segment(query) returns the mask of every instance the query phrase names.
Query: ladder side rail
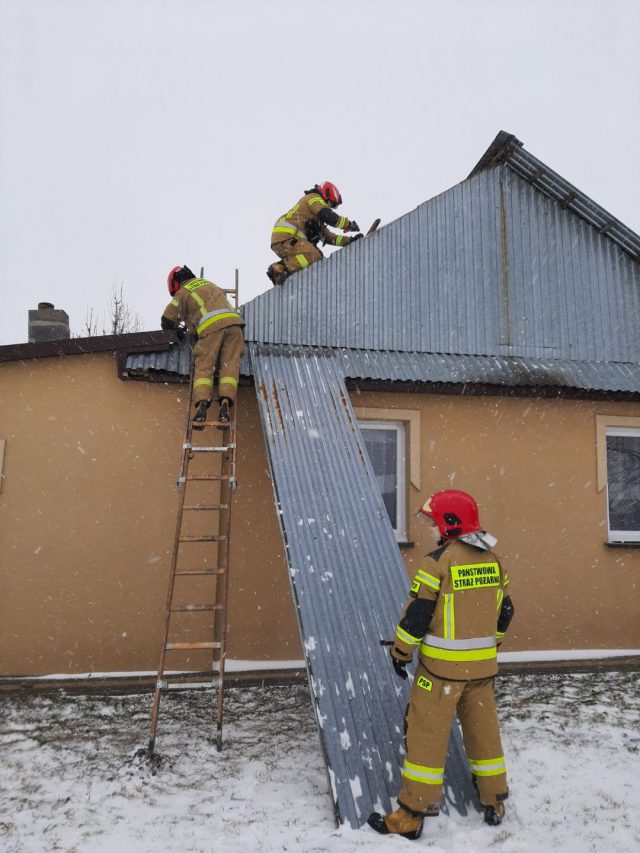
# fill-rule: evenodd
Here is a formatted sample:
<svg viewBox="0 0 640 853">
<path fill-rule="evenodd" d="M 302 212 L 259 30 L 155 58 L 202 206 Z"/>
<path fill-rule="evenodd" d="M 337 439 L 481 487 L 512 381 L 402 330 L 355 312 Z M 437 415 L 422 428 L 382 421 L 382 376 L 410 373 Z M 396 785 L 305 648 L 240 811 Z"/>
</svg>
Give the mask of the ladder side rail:
<svg viewBox="0 0 640 853">
<path fill-rule="evenodd" d="M 180 535 L 184 510 L 184 504 L 186 492 L 186 482 L 179 489 L 178 505 L 169 579 L 165 607 L 165 620 L 162 644 L 151 716 L 149 752 L 153 753 L 155 742 L 158 722 L 161 693 L 161 687 L 166 661 L 166 656 L 171 620 L 171 608 L 173 599 L 180 542 Z M 186 439 L 183 443 L 183 449 L 181 465 L 181 478 L 185 474 L 188 463 L 190 451 L 187 445 L 191 444 L 191 414 L 193 391 L 194 365 L 195 361 L 192 353 L 190 376 L 190 387 L 186 418 L 185 431 Z"/>
<path fill-rule="evenodd" d="M 224 694 L 224 680 L 228 615 L 228 601 L 230 549 L 232 493 L 234 484 L 231 479 L 231 471 L 235 477 L 236 437 L 236 427 L 237 407 L 234 407 L 234 415 L 229 431 L 229 439 L 228 444 L 230 448 L 224 455 L 222 461 L 222 472 L 229 472 L 229 478 L 222 481 L 221 486 L 221 503 L 226 507 L 220 510 L 219 517 L 219 531 L 225 537 L 218 553 L 218 568 L 221 572 L 220 587 L 216 597 L 221 606 L 219 613 L 220 617 L 220 627 L 216 633 L 221 645 L 219 660 L 219 682 L 216 712 L 216 747 L 219 752 L 222 748 L 222 733 Z"/>
</svg>

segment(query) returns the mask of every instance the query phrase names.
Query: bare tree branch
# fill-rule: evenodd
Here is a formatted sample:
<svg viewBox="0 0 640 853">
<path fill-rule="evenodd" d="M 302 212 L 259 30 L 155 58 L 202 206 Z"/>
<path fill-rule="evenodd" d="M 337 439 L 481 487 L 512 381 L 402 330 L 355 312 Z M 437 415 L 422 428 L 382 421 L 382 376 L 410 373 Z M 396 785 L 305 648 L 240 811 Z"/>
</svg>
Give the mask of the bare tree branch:
<svg viewBox="0 0 640 853">
<path fill-rule="evenodd" d="M 123 284 L 116 281 L 111 286 L 108 320 L 107 326 L 92 307 L 88 310 L 81 336 L 89 337 L 109 334 L 116 335 L 139 331 L 143 328 L 138 314 L 133 313 L 124 296 Z"/>
</svg>

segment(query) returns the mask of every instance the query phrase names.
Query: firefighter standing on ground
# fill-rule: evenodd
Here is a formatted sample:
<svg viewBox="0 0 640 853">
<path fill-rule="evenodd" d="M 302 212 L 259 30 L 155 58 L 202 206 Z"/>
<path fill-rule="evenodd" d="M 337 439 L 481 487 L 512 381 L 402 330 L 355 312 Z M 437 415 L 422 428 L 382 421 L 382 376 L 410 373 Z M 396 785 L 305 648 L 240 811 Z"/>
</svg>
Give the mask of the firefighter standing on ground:
<svg viewBox="0 0 640 853">
<path fill-rule="evenodd" d="M 271 248 L 282 260 L 271 264 L 267 271 L 267 275 L 274 285 L 280 285 L 289 275 L 298 271 L 323 258 L 323 254 L 317 247 L 317 242 L 339 246 L 345 246 L 363 236 L 359 234 L 352 237 L 347 236 L 346 232 L 356 232 L 360 230 L 356 222 L 336 213 L 334 209 L 342 203 L 342 198 L 336 186 L 329 182 L 325 182 L 307 191 L 297 203 L 275 223 L 271 238 Z M 346 233 L 340 235 L 333 233 L 327 226 L 338 228 Z"/>
<path fill-rule="evenodd" d="M 440 537 L 439 545 L 416 575 L 391 648 L 392 663 L 399 676 L 407 678 L 406 667 L 418 648 L 419 660 L 410 696 L 406 720 L 406 756 L 403 768 L 403 786 L 398 796 L 398 809 L 385 816 L 375 812 L 369 817 L 369 825 L 381 834 L 395 833 L 411 839 L 420 837 L 424 817 L 439 813 L 451 719 L 457 710 L 462 727 L 465 750 L 487 823 L 497 826 L 505 815 L 504 802 L 509 793 L 492 683 L 497 672 L 497 647 L 510 622 L 515 609 L 507 592 L 509 579 L 492 549 L 497 540 L 480 529 L 477 504 L 470 494 L 453 489 L 435 493 L 419 511 L 429 518 L 436 534 Z"/>
<path fill-rule="evenodd" d="M 196 407 L 194 423 L 206 421 L 206 412 L 213 397 L 213 377 L 216 364 L 220 367 L 218 384 L 220 408 L 218 420 L 223 423 L 229 422 L 231 408 L 235 402 L 239 376 L 240 361 L 244 348 L 242 327 L 246 324 L 238 311 L 230 305 L 222 289 L 209 281 L 197 278 L 187 266 L 173 268 L 168 277 L 168 288 L 172 298 L 161 318 L 161 329 L 179 329 L 182 322 L 187 330 L 197 335 L 193 387 L 193 400 Z"/>
</svg>

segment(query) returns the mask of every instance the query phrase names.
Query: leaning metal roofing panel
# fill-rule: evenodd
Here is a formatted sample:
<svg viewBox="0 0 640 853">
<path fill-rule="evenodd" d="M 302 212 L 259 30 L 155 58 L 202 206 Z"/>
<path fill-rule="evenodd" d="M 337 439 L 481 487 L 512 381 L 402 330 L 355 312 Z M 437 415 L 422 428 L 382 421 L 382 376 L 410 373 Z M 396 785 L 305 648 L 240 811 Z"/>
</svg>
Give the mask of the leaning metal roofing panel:
<svg viewBox="0 0 640 853">
<path fill-rule="evenodd" d="M 252 344 L 251 356 L 285 545 L 316 711 L 338 819 L 360 827 L 372 810 L 388 811 L 401 786 L 402 724 L 407 697 L 406 685 L 396 677 L 380 640 L 392 637 L 408 588 L 406 573 L 344 384 L 341 362 L 329 351 L 302 350 L 279 353 Z M 452 748 L 447 763 L 447 800 L 464 813 L 473 796 L 458 732 L 451 740 Z"/>
</svg>

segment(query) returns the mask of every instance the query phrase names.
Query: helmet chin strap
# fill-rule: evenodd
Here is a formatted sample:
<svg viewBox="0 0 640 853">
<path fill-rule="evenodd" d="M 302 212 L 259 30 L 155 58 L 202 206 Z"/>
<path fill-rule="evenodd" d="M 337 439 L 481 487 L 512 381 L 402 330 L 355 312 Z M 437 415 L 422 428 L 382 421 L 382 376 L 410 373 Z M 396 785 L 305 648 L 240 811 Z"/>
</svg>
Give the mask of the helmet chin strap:
<svg viewBox="0 0 640 853">
<path fill-rule="evenodd" d="M 441 535 L 439 529 L 436 525 L 429 525 L 429 533 L 430 535 L 436 543 L 440 543 Z"/>
</svg>

